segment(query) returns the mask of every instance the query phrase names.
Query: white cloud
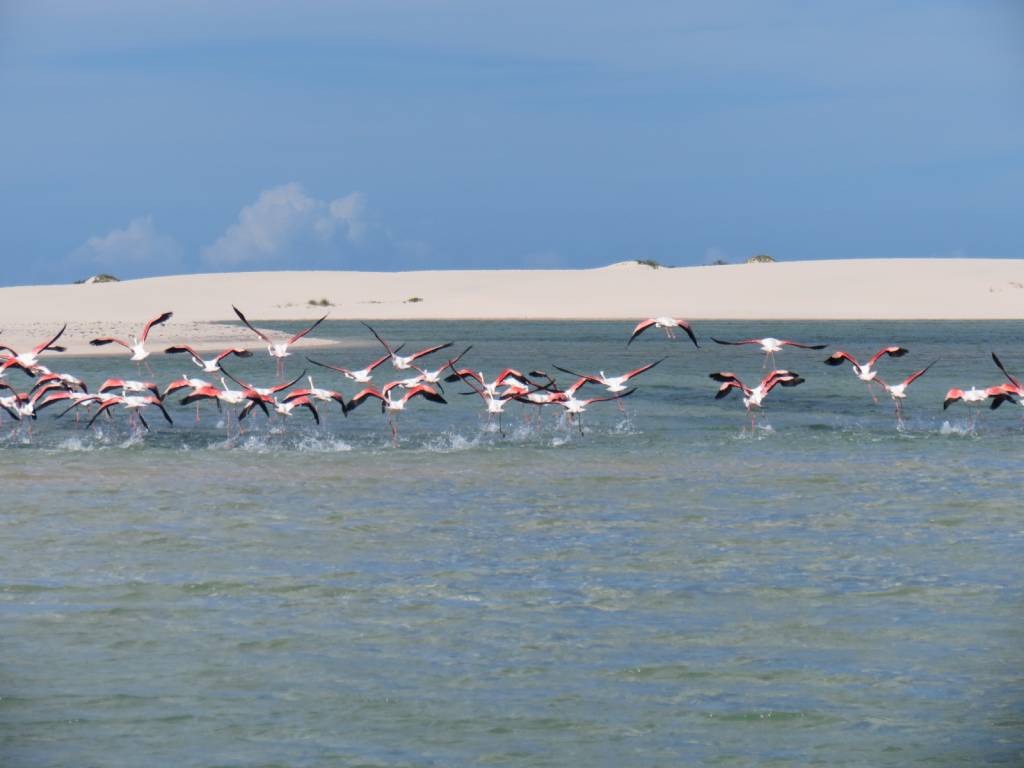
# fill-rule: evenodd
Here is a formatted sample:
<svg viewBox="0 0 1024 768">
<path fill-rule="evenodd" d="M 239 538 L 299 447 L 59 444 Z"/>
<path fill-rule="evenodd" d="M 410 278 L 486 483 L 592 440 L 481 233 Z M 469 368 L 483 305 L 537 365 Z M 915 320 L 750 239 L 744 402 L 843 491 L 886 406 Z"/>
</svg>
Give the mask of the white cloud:
<svg viewBox="0 0 1024 768">
<path fill-rule="evenodd" d="M 164 274 L 176 272 L 181 266 L 183 252 L 181 246 L 172 238 L 157 231 L 151 215 L 132 220 L 124 229 L 114 229 L 105 235 L 91 237 L 68 256 L 68 266 L 83 269 L 95 269 L 113 273 L 119 277 L 129 277 L 153 274 Z"/>
<path fill-rule="evenodd" d="M 254 203 L 243 208 L 239 214 L 238 222 L 230 226 L 216 242 L 202 249 L 203 260 L 213 267 L 230 269 L 249 264 L 264 266 L 268 262 L 326 251 L 339 254 L 360 244 L 366 239 L 369 227 L 364 217 L 365 199 L 359 191 L 327 202 L 310 197 L 297 182 L 262 191 Z"/>
</svg>

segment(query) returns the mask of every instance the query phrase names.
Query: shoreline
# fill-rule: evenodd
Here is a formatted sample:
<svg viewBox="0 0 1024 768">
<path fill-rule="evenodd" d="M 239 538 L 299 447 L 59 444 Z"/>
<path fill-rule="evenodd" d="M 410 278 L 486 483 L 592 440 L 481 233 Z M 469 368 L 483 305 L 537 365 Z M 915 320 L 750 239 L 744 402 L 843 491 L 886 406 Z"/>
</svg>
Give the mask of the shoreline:
<svg viewBox="0 0 1024 768">
<path fill-rule="evenodd" d="M 861 259 L 656 268 L 632 262 L 582 270 L 466 270 L 406 272 L 304 271 L 214 273 L 136 279 L 112 283 L 0 287 L 0 342 L 20 351 L 42 342 L 66 321 L 69 329 L 61 340 L 72 354 L 123 354 L 120 346 L 90 347 L 87 340 L 100 335 L 122 336 L 140 332 L 145 322 L 163 310 L 174 311 L 175 318 L 151 332 L 151 349 L 185 342 L 204 352 L 240 343 L 255 349 L 263 344 L 237 322 L 230 305 L 237 304 L 258 327 L 261 322 L 308 321 L 327 313 L 330 320 L 520 321 L 524 320 L 635 321 L 659 315 L 675 316 L 696 322 L 720 320 L 775 321 L 1024 320 L 1024 259 Z M 306 338 L 308 346 L 341 346 L 345 343 L 316 338 L 315 333 Z M 310 304 L 325 298 L 329 305 Z"/>
</svg>

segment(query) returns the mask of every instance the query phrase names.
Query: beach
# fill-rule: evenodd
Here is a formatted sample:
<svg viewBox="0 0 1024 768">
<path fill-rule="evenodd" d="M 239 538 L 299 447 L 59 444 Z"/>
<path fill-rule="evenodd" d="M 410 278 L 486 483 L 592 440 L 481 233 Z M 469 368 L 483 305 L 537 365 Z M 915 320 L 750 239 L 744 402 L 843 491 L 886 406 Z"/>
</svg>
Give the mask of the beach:
<svg viewBox="0 0 1024 768">
<path fill-rule="evenodd" d="M 386 272 L 329 271 L 251 272 L 183 275 L 94 284 L 0 287 L 0 341 L 19 351 L 39 343 L 68 323 L 62 342 L 72 354 L 120 354 L 119 346 L 90 347 L 89 338 L 137 333 L 148 319 L 165 310 L 174 311 L 174 320 L 152 332 L 156 343 L 188 343 L 204 351 L 253 341 L 252 335 L 238 324 L 230 306 L 235 303 L 252 321 L 307 320 L 326 314 L 337 320 L 607 319 L 636 320 L 663 314 L 694 320 L 924 320 L 929 319 L 972 320 L 1024 319 L 1024 259 L 863 259 L 655 268 L 632 261 L 587 270 L 470 270 Z M 312 335 L 305 344 L 318 342 Z"/>
</svg>

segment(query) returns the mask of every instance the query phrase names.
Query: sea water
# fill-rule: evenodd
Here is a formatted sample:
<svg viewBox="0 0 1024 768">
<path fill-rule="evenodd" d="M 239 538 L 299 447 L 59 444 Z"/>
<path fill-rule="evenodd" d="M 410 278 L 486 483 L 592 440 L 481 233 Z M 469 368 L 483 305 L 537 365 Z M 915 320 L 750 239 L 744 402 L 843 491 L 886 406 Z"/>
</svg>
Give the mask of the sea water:
<svg viewBox="0 0 1024 768">
<path fill-rule="evenodd" d="M 433 368 L 472 343 L 463 364 L 493 377 L 505 366 L 536 369 L 616 374 L 665 356 L 623 403 L 597 402 L 584 413 L 581 431 L 555 414 L 510 402 L 499 432 L 464 385 L 445 384 L 446 406 L 415 400 L 399 421 L 398 445 L 373 401 L 344 418 L 336 405 L 322 405 L 319 428 L 303 410 L 286 419 L 254 413 L 230 439 L 214 406 L 169 406 L 174 426 L 149 412 L 150 433 L 132 431 L 123 412 L 89 429 L 47 408 L 28 432 L 6 418 L 0 429 L 3 549 L 0 558 L 0 762 L 6 766 L 364 766 L 971 765 L 1024 763 L 1024 420 L 1014 404 L 972 419 L 961 402 L 942 410 L 946 389 L 1001 383 L 989 351 L 1024 372 L 1023 323 L 694 322 L 702 348 L 651 329 L 627 348 L 630 322 L 379 322 L 376 330 L 407 348 L 452 340 L 456 345 L 425 360 Z M 826 352 L 787 349 L 776 359 L 807 382 L 770 393 L 763 422 L 754 432 L 736 394 L 717 401 L 711 371 L 728 370 L 755 384 L 764 360 L 755 347 L 719 347 L 710 341 L 766 335 L 832 345 Z M 880 362 L 881 375 L 894 382 L 934 361 L 933 369 L 911 386 L 901 430 L 887 398 L 877 404 L 849 369 L 822 365 L 835 347 L 863 359 L 888 344 L 902 344 L 911 354 Z M 381 348 L 358 323 L 327 322 L 321 334 L 361 346 L 293 349 L 288 374 L 309 370 L 318 386 L 356 392 L 355 386 L 303 358 L 362 368 Z M 47 365 L 83 376 L 94 387 L 108 375 L 141 378 L 127 359 L 48 356 Z M 263 386 L 274 381 L 274 363 L 254 344 L 255 357 L 226 363 L 235 375 Z M 160 384 L 196 370 L 185 357 L 154 354 L 150 361 Z M 374 383 L 397 374 L 382 365 Z"/>
</svg>

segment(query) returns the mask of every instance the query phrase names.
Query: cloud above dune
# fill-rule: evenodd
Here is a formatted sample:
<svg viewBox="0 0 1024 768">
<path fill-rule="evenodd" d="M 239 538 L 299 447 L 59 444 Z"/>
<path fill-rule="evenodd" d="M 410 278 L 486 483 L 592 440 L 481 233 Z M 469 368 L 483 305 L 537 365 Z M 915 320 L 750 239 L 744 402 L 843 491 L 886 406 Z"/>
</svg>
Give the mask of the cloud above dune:
<svg viewBox="0 0 1024 768">
<path fill-rule="evenodd" d="M 175 239 L 158 231 L 151 216 L 135 218 L 124 228 L 112 230 L 105 235 L 91 237 L 69 255 L 66 261 L 68 266 L 79 269 L 109 272 L 119 277 L 136 277 L 172 273 L 179 270 L 182 264 L 183 249 Z"/>
<path fill-rule="evenodd" d="M 246 266 L 263 267 L 295 257 L 307 257 L 313 254 L 345 255 L 370 240 L 371 228 L 365 217 L 365 198 L 361 193 L 355 192 L 333 200 L 320 200 L 309 196 L 299 184 L 294 182 L 263 191 L 253 203 L 242 208 L 236 221 L 214 243 L 202 249 L 202 259 L 208 266 L 223 269 L 233 269 Z"/>
</svg>

